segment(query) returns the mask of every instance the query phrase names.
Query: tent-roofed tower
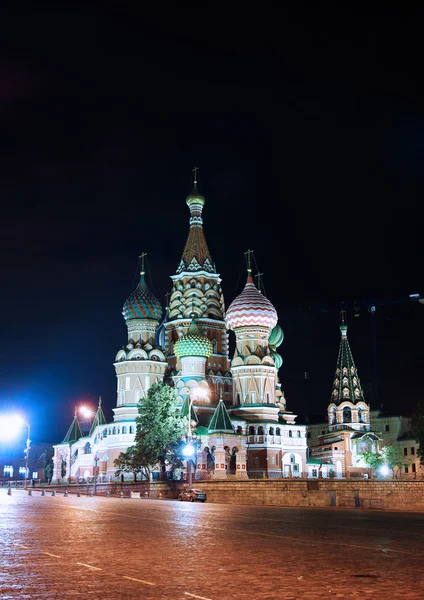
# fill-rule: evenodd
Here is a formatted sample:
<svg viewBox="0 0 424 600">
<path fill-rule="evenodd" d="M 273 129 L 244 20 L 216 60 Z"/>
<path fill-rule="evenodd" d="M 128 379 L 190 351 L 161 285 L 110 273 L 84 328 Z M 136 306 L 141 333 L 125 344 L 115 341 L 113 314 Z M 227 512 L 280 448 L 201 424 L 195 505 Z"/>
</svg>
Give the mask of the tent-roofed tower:
<svg viewBox="0 0 424 600">
<path fill-rule="evenodd" d="M 96 415 L 92 423 L 89 434 L 91 436 L 94 432 L 97 426 L 101 426 L 107 424 L 107 421 L 103 411 L 101 397 L 99 397 L 99 401 L 97 410 L 95 414 Z"/>
<path fill-rule="evenodd" d="M 63 444 L 71 444 L 75 442 L 80 439 L 83 435 L 78 419 L 77 414 L 77 410 L 75 407 L 74 417 L 72 422 L 62 443 Z"/>
<path fill-rule="evenodd" d="M 332 393 L 331 402 L 328 408 L 328 414 L 329 424 L 334 429 L 339 428 L 341 424 L 357 429 L 364 429 L 367 425 L 369 429 L 369 413 L 370 409 L 364 398 L 358 372 L 350 347 L 347 335 L 347 326 L 345 322 L 345 314 L 342 310 L 341 317 L 341 323 L 340 327 L 341 337 Z"/>
<path fill-rule="evenodd" d="M 216 405 L 218 398 L 217 389 L 222 385 L 224 389 L 224 400 L 231 403 L 231 378 L 228 354 L 228 338 L 225 322 L 225 308 L 220 275 L 216 271 L 205 237 L 202 214 L 206 199 L 198 190 L 197 167 L 194 171 L 193 188 L 186 201 L 190 214 L 188 235 L 176 273 L 171 278 L 173 283 L 167 311 L 167 316 L 165 325 L 167 358 L 172 376 L 178 379 L 181 368 L 181 361 L 175 353 L 174 346 L 180 337 L 186 334 L 192 321 L 191 315 L 194 314 L 199 332 L 210 340 L 212 347 L 212 353 L 205 365 L 207 379 L 209 386 L 211 404 Z"/>
</svg>

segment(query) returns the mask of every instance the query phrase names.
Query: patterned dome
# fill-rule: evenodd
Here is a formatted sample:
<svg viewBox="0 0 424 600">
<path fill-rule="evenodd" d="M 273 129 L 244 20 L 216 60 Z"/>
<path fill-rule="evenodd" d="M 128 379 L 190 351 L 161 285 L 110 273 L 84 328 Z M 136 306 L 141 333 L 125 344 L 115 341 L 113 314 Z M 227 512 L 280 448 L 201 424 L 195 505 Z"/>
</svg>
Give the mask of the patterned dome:
<svg viewBox="0 0 424 600">
<path fill-rule="evenodd" d="M 276 369 L 279 370 L 283 363 L 283 359 L 281 356 L 281 355 L 274 351 L 271 351 L 271 356 L 273 359 L 275 363 Z"/>
<path fill-rule="evenodd" d="M 198 357 L 209 358 L 213 351 L 213 347 L 211 341 L 205 336 L 200 333 L 192 315 L 192 320 L 186 335 L 182 336 L 174 345 L 174 353 L 178 358 L 191 357 Z"/>
<path fill-rule="evenodd" d="M 277 323 L 277 314 L 275 309 L 269 300 L 262 294 L 257 289 L 253 282 L 251 275 L 249 274 L 246 284 L 242 292 L 230 305 L 226 314 L 226 320 L 227 328 L 234 330 L 241 327 L 256 326 L 266 327 L 272 329 Z"/>
<path fill-rule="evenodd" d="M 284 333 L 281 327 L 277 324 L 272 330 L 270 334 L 268 342 L 271 347 L 272 345 L 275 349 L 276 348 L 280 346 L 284 339 Z"/>
<path fill-rule="evenodd" d="M 128 298 L 125 303 L 122 311 L 125 321 L 133 319 L 150 319 L 160 321 L 162 314 L 162 308 L 159 302 L 148 288 L 145 282 L 143 273 L 142 272 L 140 282 L 137 287 Z"/>
<path fill-rule="evenodd" d="M 204 206 L 205 202 L 205 198 L 204 197 L 198 190 L 197 186 L 197 182 L 195 180 L 192 192 L 187 196 L 186 201 L 186 202 L 189 207 L 193 204 L 199 204 L 203 206 Z"/>
</svg>

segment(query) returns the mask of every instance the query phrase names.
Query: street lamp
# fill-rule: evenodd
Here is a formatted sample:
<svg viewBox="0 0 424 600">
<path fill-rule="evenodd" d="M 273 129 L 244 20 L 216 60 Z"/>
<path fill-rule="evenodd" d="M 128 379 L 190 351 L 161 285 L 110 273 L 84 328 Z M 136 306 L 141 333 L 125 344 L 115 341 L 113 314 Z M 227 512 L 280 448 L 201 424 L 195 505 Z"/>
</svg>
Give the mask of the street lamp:
<svg viewBox="0 0 424 600">
<path fill-rule="evenodd" d="M 27 489 L 28 468 L 30 447 L 30 424 L 19 415 L 13 415 L 11 416 L 6 416 L 0 417 L 0 437 L 3 439 L 12 439 L 24 425 L 27 427 L 27 434 L 26 447 L 24 451 L 25 455 L 25 470 L 24 489 Z"/>
<path fill-rule="evenodd" d="M 99 457 L 97 444 L 93 444 L 94 458 L 94 482 L 93 495 L 96 495 L 97 489 L 97 464 Z M 97 413 L 91 410 L 85 406 L 81 406 L 79 411 L 83 417 L 88 418 L 92 417 L 92 418 L 97 420 L 97 426 L 100 426 L 99 419 Z"/>
<path fill-rule="evenodd" d="M 192 407 L 194 398 L 208 398 L 208 389 L 203 387 L 198 386 L 192 389 L 193 390 L 188 389 L 189 405 L 188 420 L 187 443 L 183 449 L 183 455 L 187 458 L 187 462 L 188 484 L 190 489 L 192 485 L 192 460 L 195 453 L 195 448 L 192 442 L 192 430 L 191 419 Z"/>
</svg>

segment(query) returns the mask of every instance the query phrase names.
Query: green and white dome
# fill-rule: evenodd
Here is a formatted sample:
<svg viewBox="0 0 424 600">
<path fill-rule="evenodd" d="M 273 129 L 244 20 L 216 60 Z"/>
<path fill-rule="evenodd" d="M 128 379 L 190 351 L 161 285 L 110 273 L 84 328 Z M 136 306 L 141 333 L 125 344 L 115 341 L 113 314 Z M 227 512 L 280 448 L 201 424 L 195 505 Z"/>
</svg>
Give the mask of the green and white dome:
<svg viewBox="0 0 424 600">
<path fill-rule="evenodd" d="M 202 357 L 206 359 L 210 357 L 213 351 L 213 347 L 211 341 L 205 336 L 200 333 L 192 315 L 192 320 L 186 335 L 182 336 L 175 344 L 174 349 L 175 354 L 179 359 L 187 357 Z"/>
</svg>

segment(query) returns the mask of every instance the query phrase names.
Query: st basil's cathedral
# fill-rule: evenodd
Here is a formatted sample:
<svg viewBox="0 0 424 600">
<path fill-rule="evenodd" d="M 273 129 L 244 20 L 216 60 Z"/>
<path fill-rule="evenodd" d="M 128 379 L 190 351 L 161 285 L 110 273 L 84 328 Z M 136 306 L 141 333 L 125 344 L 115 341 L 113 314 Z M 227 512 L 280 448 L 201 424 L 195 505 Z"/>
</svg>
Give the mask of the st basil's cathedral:
<svg viewBox="0 0 424 600">
<path fill-rule="evenodd" d="M 117 380 L 117 399 L 112 423 L 107 422 L 100 402 L 89 434 L 84 437 L 76 413 L 63 442 L 55 446 L 53 481 L 87 481 L 97 472 L 99 481 L 112 481 L 115 477 L 114 459 L 134 443 L 136 419 L 139 405 L 153 384 L 164 381 L 176 388 L 179 406 L 196 424 L 193 434 L 200 440 L 195 463 L 195 479 L 265 477 L 301 477 L 307 474 L 307 427 L 296 423 L 296 415 L 288 411 L 278 375 L 283 360 L 277 351 L 284 337 L 275 308 L 253 282 L 249 252 L 246 285 L 226 310 L 220 276 L 211 257 L 204 233 L 202 214 L 206 199 L 199 192 L 195 176 L 193 188 L 186 201 L 190 214 L 188 237 L 175 273 L 171 275 L 172 287 L 165 311 L 146 284 L 143 259 L 139 284 L 126 300 L 122 312 L 127 329 L 127 344 L 117 353 L 114 364 Z M 231 361 L 229 355 L 229 329 L 235 333 L 235 350 Z"/>
</svg>

